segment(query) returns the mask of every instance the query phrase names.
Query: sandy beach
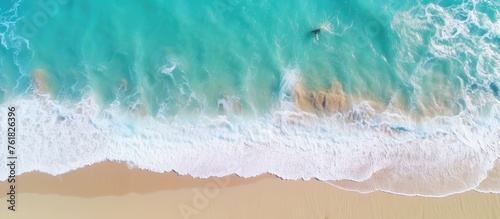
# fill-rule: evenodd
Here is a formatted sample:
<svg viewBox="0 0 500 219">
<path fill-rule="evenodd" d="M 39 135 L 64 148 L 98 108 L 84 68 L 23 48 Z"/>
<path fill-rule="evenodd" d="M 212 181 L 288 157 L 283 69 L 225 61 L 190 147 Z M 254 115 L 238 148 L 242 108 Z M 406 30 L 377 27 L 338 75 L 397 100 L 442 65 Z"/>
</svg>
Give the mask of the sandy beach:
<svg viewBox="0 0 500 219">
<path fill-rule="evenodd" d="M 169 173 L 160 174 L 138 169 L 129 169 L 126 164 L 111 162 L 102 162 L 58 176 L 35 172 L 24 174 L 17 177 L 18 194 L 15 212 L 8 211 L 5 200 L 0 212 L 3 218 L 205 218 L 210 219 L 233 218 L 352 218 L 497 218 L 500 214 L 500 195 L 470 192 L 439 198 L 409 197 L 379 192 L 364 194 L 342 190 L 317 180 L 303 181 L 286 181 L 270 175 L 264 175 L 248 179 L 232 176 L 221 178 L 200 179 Z M 1 198 L 6 199 L 7 182 L 0 182 Z"/>
</svg>

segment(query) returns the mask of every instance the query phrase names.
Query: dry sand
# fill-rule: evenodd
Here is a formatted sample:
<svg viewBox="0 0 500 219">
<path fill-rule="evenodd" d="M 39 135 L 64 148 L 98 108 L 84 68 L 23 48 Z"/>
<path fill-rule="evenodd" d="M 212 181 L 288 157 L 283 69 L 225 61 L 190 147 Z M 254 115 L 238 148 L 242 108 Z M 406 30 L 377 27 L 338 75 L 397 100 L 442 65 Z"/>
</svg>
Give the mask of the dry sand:
<svg viewBox="0 0 500 219">
<path fill-rule="evenodd" d="M 130 169 L 124 164 L 109 162 L 103 162 L 58 176 L 53 176 L 35 172 L 17 176 L 18 188 L 17 205 L 16 212 L 7 211 L 6 194 L 7 183 L 0 182 L 1 199 L 0 218 L 93 218 L 160 218 L 164 219 L 177 218 L 208 218 L 212 219 L 265 218 L 295 218 L 314 219 L 337 218 L 454 218 L 500 218 L 500 195 L 470 192 L 439 198 L 409 197 L 378 192 L 363 194 L 341 190 L 320 181 L 285 181 L 269 175 L 265 175 L 249 179 L 244 179 L 234 176 L 221 178 L 197 179 L 187 176 L 179 176 L 174 173 L 159 174 L 136 169 Z"/>
</svg>

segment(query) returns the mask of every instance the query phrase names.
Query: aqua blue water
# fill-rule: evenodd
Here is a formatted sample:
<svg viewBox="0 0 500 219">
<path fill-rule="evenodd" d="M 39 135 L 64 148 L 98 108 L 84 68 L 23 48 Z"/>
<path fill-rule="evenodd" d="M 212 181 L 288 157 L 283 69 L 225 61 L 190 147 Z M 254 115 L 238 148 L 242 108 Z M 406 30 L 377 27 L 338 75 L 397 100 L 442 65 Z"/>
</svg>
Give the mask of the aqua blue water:
<svg viewBox="0 0 500 219">
<path fill-rule="evenodd" d="M 139 99 L 149 106 L 149 112 L 155 116 L 161 103 L 168 103 L 168 113 L 176 114 L 182 111 L 214 111 L 218 99 L 227 94 L 238 96 L 244 103 L 252 102 L 258 112 L 269 112 L 270 107 L 276 102 L 282 79 L 282 68 L 300 66 L 302 79 L 309 89 L 327 89 L 332 81 L 339 81 L 344 87 L 346 93 L 367 96 L 388 104 L 394 92 L 402 92 L 407 108 L 418 108 L 419 92 L 417 86 L 432 86 L 422 71 L 432 72 L 436 68 L 452 89 L 463 90 L 472 87 L 488 90 L 490 85 L 498 82 L 497 78 L 484 78 L 477 74 L 478 53 L 485 52 L 483 47 L 498 45 L 498 36 L 485 22 L 496 23 L 498 4 L 491 2 L 465 3 L 456 9 L 457 22 L 468 18 L 468 9 L 475 7 L 474 12 L 487 16 L 477 24 L 470 22 L 462 27 L 454 27 L 445 20 L 445 13 L 433 8 L 445 10 L 461 3 L 456 1 L 425 2 L 357 1 L 292 1 L 288 2 L 204 1 L 195 2 L 179 1 L 120 1 L 92 2 L 72 1 L 62 4 L 56 1 L 22 2 L 13 10 L 8 11 L 15 1 L 4 1 L 2 7 L 4 26 L 2 56 L 3 90 L 1 98 L 25 93 L 30 85 L 29 77 L 37 67 L 46 71 L 51 94 L 57 98 L 77 100 L 83 96 L 82 90 L 90 88 L 101 97 L 104 106 L 119 98 L 125 106 Z M 461 43 L 464 48 L 447 57 L 440 57 L 432 52 L 432 41 L 453 48 L 454 43 Z M 316 41 L 309 31 L 322 25 L 328 25 L 332 33 L 326 32 Z M 429 16 L 422 25 L 401 18 L 398 13 L 407 12 L 410 18 Z M 492 71 L 496 66 L 495 59 L 486 60 L 484 71 Z M 176 65 L 170 76 L 161 73 L 161 67 Z M 434 39 L 443 34 L 456 35 L 450 38 Z M 432 91 L 427 95 L 439 95 L 440 91 Z M 453 104 L 452 108 L 460 108 L 457 113 L 464 107 Z M 439 30 L 440 25 L 453 30 Z M 420 9 L 408 10 L 420 4 Z M 465 70 L 463 65 L 470 65 L 470 70 Z M 6 22 L 19 19 L 15 24 Z M 247 104 L 242 109 L 249 110 Z M 498 47 L 492 49 L 498 53 Z"/>
<path fill-rule="evenodd" d="M 118 109 L 123 117 L 138 115 L 169 121 L 177 117 L 196 118 L 200 117 L 216 118 L 220 114 L 221 102 L 231 99 L 242 106 L 236 120 L 249 118 L 267 120 L 278 112 L 289 111 L 285 106 L 294 96 L 293 88 L 301 83 L 308 91 L 329 90 L 332 82 L 339 82 L 346 97 L 352 104 L 352 109 L 343 114 L 351 118 L 366 118 L 357 114 L 366 100 L 383 107 L 369 119 L 354 123 L 375 127 L 387 124 L 397 130 L 416 130 L 414 135 L 423 138 L 440 132 L 455 136 L 464 124 L 493 133 L 493 143 L 498 135 L 497 129 L 500 77 L 500 3 L 493 0 L 426 0 L 419 1 L 371 0 L 292 0 L 288 1 L 194 0 L 101 1 L 51 0 L 30 1 L 22 0 L 0 1 L 0 102 L 6 104 L 29 99 L 38 92 L 37 80 L 48 88 L 49 99 L 67 107 L 80 103 L 91 93 L 98 108 L 97 118 L 108 119 L 107 110 Z M 141 125 L 117 122 L 124 132 L 139 136 Z M 494 162 L 498 148 L 486 142 L 495 151 L 488 154 L 490 163 Z M 462 116 L 468 121 L 455 126 L 450 120 Z M 398 115 L 407 119 L 390 119 L 395 105 Z M 252 127 L 236 125 L 238 131 L 253 130 Z M 310 31 L 320 27 L 322 31 L 317 38 Z M 47 79 L 35 79 L 37 70 Z M 315 130 L 306 131 L 322 136 L 327 136 Z M 329 118 L 319 118 L 318 123 L 323 123 Z M 435 128 L 434 123 L 439 123 L 443 127 Z M 290 110 L 300 112 L 300 107 Z"/>
</svg>

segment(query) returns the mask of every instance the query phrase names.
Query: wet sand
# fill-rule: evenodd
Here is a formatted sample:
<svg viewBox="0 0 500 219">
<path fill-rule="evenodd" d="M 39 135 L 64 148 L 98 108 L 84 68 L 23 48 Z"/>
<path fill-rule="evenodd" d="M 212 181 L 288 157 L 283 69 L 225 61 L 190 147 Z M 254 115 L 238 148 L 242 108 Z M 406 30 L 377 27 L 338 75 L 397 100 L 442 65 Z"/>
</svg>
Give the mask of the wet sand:
<svg viewBox="0 0 500 219">
<path fill-rule="evenodd" d="M 320 115 L 328 115 L 337 112 L 343 112 L 348 110 L 352 106 L 344 92 L 341 84 L 337 82 L 333 82 L 329 90 L 325 90 L 311 91 L 307 90 L 301 83 L 297 84 L 294 90 L 294 102 L 299 109 L 303 111 L 316 113 Z"/>
<path fill-rule="evenodd" d="M 208 218 L 212 219 L 231 218 L 305 218 L 309 219 L 342 218 L 494 218 L 500 218 L 500 195 L 474 192 L 468 192 L 441 198 L 410 197 L 378 192 L 366 194 L 342 190 L 317 180 L 303 181 L 286 181 L 270 175 L 265 175 L 248 179 L 232 176 L 221 178 L 198 179 L 187 176 L 180 176 L 175 173 L 166 173 L 160 174 L 137 169 L 129 169 L 126 165 L 112 162 L 102 162 L 58 176 L 54 176 L 35 172 L 17 176 L 18 188 L 16 212 L 7 211 L 6 194 L 7 182 L 0 182 L 2 205 L 0 209 L 1 218 L 175 218 Z"/>
<path fill-rule="evenodd" d="M 33 72 L 32 79 L 33 80 L 37 90 L 38 90 L 39 94 L 46 94 L 49 92 L 49 88 L 50 86 L 48 83 L 47 73 L 42 69 L 37 69 Z"/>
</svg>

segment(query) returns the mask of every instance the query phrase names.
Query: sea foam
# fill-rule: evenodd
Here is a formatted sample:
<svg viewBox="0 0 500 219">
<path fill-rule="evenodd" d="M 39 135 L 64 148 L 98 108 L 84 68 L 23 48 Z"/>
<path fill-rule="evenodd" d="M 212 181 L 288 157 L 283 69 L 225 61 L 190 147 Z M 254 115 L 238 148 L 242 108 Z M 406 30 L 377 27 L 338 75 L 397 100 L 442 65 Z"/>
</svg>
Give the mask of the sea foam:
<svg viewBox="0 0 500 219">
<path fill-rule="evenodd" d="M 417 125 L 404 115 L 388 115 L 386 111 L 374 116 L 370 121 L 346 122 L 345 115 L 339 113 L 328 117 L 323 117 L 295 110 L 279 110 L 259 118 L 247 119 L 228 116 L 203 116 L 189 120 L 159 116 L 133 117 L 111 107 L 103 109 L 96 103 L 94 94 L 90 93 L 75 105 L 54 100 L 47 96 L 37 95 L 10 100 L 2 104 L 0 113 L 5 114 L 7 106 L 15 106 L 17 114 L 17 149 L 20 174 L 36 170 L 56 175 L 104 160 L 123 161 L 142 169 L 158 172 L 176 171 L 181 174 L 189 174 L 196 177 L 223 176 L 234 173 L 244 177 L 250 177 L 265 173 L 272 173 L 284 179 L 310 179 L 329 180 L 339 187 L 365 192 L 379 190 L 409 195 L 441 196 L 473 189 L 488 192 L 500 192 L 498 180 L 498 159 L 500 155 L 499 105 L 495 105 L 487 124 L 476 122 L 475 116 L 467 113 L 451 117 L 431 119 L 423 124 Z M 8 173 L 4 167 L 0 173 L 0 179 L 7 179 Z M 6 163 L 5 157 L 0 157 L 0 162 Z M 2 130 L 6 130 L 6 124 L 2 124 Z"/>
</svg>

